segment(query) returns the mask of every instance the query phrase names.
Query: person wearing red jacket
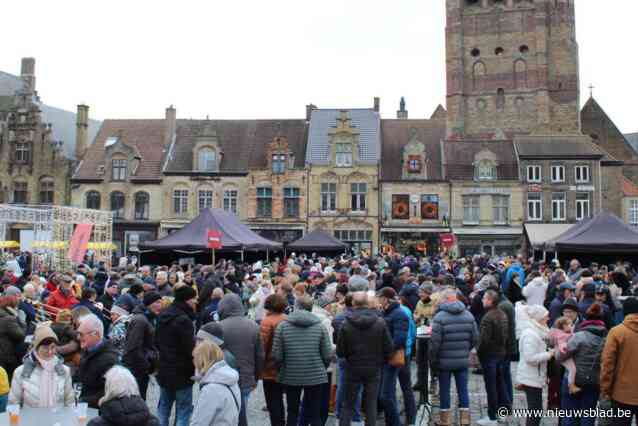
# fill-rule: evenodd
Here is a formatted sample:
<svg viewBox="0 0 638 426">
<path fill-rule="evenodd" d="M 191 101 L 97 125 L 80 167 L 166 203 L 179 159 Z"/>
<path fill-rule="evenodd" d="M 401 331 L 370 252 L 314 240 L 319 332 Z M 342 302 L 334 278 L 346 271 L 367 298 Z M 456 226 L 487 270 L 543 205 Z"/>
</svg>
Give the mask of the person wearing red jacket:
<svg viewBox="0 0 638 426">
<path fill-rule="evenodd" d="M 70 309 L 79 303 L 72 290 L 73 278 L 67 275 L 63 275 L 60 280 L 60 284 L 56 290 L 48 297 L 47 304 L 51 307 L 62 309 Z"/>
</svg>

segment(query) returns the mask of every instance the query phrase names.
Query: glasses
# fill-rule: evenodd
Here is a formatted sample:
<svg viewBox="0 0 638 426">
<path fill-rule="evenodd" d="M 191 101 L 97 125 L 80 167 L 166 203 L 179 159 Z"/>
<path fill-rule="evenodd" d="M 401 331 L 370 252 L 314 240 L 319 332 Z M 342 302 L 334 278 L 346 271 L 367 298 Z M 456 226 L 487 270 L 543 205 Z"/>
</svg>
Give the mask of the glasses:
<svg viewBox="0 0 638 426">
<path fill-rule="evenodd" d="M 92 334 L 96 334 L 97 333 L 94 329 L 93 331 L 82 332 L 78 331 L 78 335 L 80 338 L 84 338 Z"/>
<path fill-rule="evenodd" d="M 57 352 L 57 348 L 58 348 L 57 344 L 53 343 L 46 345 L 41 345 L 38 347 L 38 351 L 42 353 L 53 353 Z"/>
</svg>

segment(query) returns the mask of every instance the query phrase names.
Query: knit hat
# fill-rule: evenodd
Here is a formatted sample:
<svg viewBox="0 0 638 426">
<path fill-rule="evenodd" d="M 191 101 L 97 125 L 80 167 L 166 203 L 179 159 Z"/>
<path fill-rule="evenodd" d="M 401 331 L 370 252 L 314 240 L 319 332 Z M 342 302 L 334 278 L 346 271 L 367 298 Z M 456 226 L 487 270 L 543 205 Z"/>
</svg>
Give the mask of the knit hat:
<svg viewBox="0 0 638 426">
<path fill-rule="evenodd" d="M 40 345 L 45 339 L 51 339 L 58 343 L 59 341 L 57 336 L 50 327 L 45 325 L 42 325 L 37 327 L 34 333 L 33 342 L 33 348 L 37 349 Z"/>
<path fill-rule="evenodd" d="M 8 286 L 4 293 L 4 296 L 21 296 L 21 292 L 20 289 L 14 286 Z"/>
<path fill-rule="evenodd" d="M 197 297 L 195 290 L 189 286 L 185 285 L 174 289 L 174 295 L 175 301 L 181 302 L 185 302 L 189 300 L 193 299 Z"/>
<path fill-rule="evenodd" d="M 210 340 L 218 346 L 222 346 L 224 342 L 223 338 L 224 336 L 223 329 L 220 323 L 214 322 L 210 322 L 201 327 L 197 333 L 196 338 L 204 340 Z"/>
<path fill-rule="evenodd" d="M 536 320 L 537 322 L 541 320 L 547 316 L 549 312 L 546 308 L 540 305 L 529 305 L 526 309 L 527 315 L 532 319 Z"/>
<path fill-rule="evenodd" d="M 634 297 L 629 297 L 623 301 L 623 312 L 625 316 L 632 314 L 638 314 L 638 298 Z"/>
<path fill-rule="evenodd" d="M 145 306 L 149 306 L 156 302 L 157 301 L 162 299 L 161 295 L 157 292 L 155 291 L 151 291 L 144 294 L 143 302 Z"/>
</svg>

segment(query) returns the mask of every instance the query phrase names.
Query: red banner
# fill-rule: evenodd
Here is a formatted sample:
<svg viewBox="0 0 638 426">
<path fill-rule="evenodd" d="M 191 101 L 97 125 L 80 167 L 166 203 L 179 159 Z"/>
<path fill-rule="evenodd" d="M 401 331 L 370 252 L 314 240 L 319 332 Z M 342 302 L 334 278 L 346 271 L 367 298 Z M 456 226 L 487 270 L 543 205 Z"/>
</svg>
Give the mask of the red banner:
<svg viewBox="0 0 638 426">
<path fill-rule="evenodd" d="M 208 231 L 207 229 L 207 238 L 208 248 L 215 249 L 221 249 L 222 247 L 222 240 L 221 242 L 222 235 L 220 231 L 214 230 L 209 229 Z"/>
<path fill-rule="evenodd" d="M 84 259 L 88 246 L 92 230 L 92 224 L 77 224 L 73 233 L 67 256 L 72 262 L 81 263 Z"/>
<path fill-rule="evenodd" d="M 442 245 L 448 247 L 448 248 L 453 246 L 455 242 L 456 239 L 454 234 L 450 233 L 445 233 L 447 234 L 440 234 L 440 241 Z"/>
</svg>

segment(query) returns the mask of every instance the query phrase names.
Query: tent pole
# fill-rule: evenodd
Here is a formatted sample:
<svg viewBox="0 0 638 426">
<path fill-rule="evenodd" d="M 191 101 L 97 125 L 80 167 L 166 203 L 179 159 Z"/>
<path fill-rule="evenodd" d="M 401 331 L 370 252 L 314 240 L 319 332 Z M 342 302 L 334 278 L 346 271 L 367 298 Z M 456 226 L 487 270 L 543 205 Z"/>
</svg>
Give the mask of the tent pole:
<svg viewBox="0 0 638 426">
<path fill-rule="evenodd" d="M 212 263 L 213 271 L 217 270 L 216 269 L 215 254 L 215 248 L 212 248 Z"/>
<path fill-rule="evenodd" d="M 241 261 L 244 262 L 244 251 L 242 248 L 241 255 Z"/>
<path fill-rule="evenodd" d="M 269 263 L 269 250 L 267 247 L 267 255 L 266 262 Z"/>
</svg>

